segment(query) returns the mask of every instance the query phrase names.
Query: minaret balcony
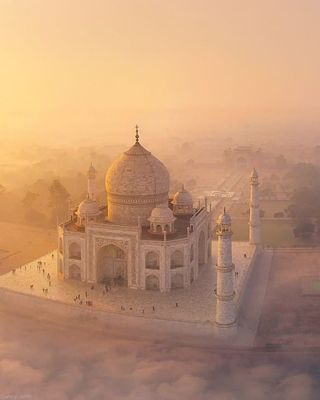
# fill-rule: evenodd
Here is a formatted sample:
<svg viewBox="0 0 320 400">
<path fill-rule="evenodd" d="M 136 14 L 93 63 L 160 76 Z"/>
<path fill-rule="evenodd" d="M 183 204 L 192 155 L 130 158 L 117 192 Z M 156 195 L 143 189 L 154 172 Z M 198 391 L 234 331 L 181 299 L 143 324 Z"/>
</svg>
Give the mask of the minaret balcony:
<svg viewBox="0 0 320 400">
<path fill-rule="evenodd" d="M 216 298 L 218 299 L 216 300 L 222 301 L 229 302 L 227 301 L 232 301 L 234 299 L 236 292 L 235 294 L 235 290 L 231 295 L 222 295 L 217 293 L 217 289 L 214 289 L 214 293 Z"/>
<path fill-rule="evenodd" d="M 231 272 L 235 269 L 235 265 L 233 264 L 232 264 L 229 266 L 219 266 L 217 263 L 216 268 L 216 270 L 222 273 L 227 273 Z"/>
</svg>

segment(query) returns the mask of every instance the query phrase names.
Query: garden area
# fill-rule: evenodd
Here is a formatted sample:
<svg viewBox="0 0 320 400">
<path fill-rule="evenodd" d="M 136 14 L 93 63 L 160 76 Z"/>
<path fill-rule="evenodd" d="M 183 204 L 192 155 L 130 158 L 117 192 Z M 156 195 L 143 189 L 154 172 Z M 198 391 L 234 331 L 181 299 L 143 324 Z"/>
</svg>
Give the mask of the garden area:
<svg viewBox="0 0 320 400">
<path fill-rule="evenodd" d="M 276 217 L 277 218 L 282 217 L 280 218 L 286 217 L 285 211 L 291 203 L 287 200 L 260 200 L 260 208 L 265 218 L 272 218 Z M 234 203 L 230 210 L 232 217 L 244 217 L 249 215 L 249 203 Z"/>
<path fill-rule="evenodd" d="M 290 220 L 267 220 L 261 219 L 262 240 L 263 244 L 267 246 L 276 247 L 294 247 L 309 246 L 312 244 L 299 238 L 295 238 L 293 232 L 293 226 Z M 249 234 L 248 219 L 233 219 L 232 227 L 233 233 L 233 241 L 247 241 L 249 238 Z"/>
</svg>

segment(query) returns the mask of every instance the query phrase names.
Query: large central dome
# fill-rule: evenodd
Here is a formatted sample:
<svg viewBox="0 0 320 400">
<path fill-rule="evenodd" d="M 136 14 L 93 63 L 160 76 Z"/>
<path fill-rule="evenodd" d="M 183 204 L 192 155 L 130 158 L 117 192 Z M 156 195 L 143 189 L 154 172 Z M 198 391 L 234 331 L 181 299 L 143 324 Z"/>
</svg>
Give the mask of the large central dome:
<svg viewBox="0 0 320 400">
<path fill-rule="evenodd" d="M 169 181 L 169 174 L 165 166 L 155 157 L 139 143 L 139 137 L 137 134 L 136 142 L 132 147 L 113 162 L 106 175 L 106 188 L 108 199 L 108 220 L 115 223 L 123 225 L 137 225 L 139 216 L 141 219 L 141 223 L 146 224 L 153 208 L 159 205 L 168 203 Z"/>
</svg>

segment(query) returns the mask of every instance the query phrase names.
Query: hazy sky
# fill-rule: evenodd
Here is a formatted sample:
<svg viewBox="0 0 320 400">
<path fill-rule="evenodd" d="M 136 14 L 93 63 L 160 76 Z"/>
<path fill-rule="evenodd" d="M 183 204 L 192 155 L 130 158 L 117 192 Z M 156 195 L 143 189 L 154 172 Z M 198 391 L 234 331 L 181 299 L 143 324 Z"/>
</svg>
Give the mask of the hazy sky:
<svg viewBox="0 0 320 400">
<path fill-rule="evenodd" d="M 38 134 L 51 140 L 81 136 L 107 136 L 129 133 L 136 122 L 142 125 L 147 135 L 173 134 L 187 132 L 197 134 L 215 128 L 240 131 L 249 126 L 260 127 L 317 125 L 320 106 L 320 54 L 319 50 L 320 28 L 320 0 L 78 0 L 0 0 L 0 134 L 2 138 L 19 133 L 26 137 Z"/>
</svg>

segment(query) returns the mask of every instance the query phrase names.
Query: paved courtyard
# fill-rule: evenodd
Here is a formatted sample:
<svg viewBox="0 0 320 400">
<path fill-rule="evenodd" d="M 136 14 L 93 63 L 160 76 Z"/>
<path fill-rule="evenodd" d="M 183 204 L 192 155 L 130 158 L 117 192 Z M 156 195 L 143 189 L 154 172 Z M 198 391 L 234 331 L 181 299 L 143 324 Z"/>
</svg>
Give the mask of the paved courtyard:
<svg viewBox="0 0 320 400">
<path fill-rule="evenodd" d="M 111 312 L 133 315 L 141 317 L 193 322 L 206 322 L 214 320 L 215 312 L 215 299 L 214 295 L 215 281 L 215 255 L 211 263 L 203 267 L 198 278 L 189 289 L 177 289 L 169 293 L 137 290 L 120 287 L 113 287 L 106 292 L 103 285 L 97 284 L 93 285 L 77 281 L 57 279 L 56 270 L 56 251 L 33 261 L 10 272 L 0 276 L 0 286 L 15 291 L 72 304 L 80 307 L 91 308 Z M 240 293 L 243 284 L 245 280 L 254 249 L 244 242 L 235 242 L 233 246 L 233 260 L 238 273 L 235 279 L 236 293 Z M 87 306 L 87 301 L 92 302 L 92 306 Z M 38 261 L 43 265 L 38 269 Z M 216 242 L 213 246 L 215 254 Z"/>
</svg>

